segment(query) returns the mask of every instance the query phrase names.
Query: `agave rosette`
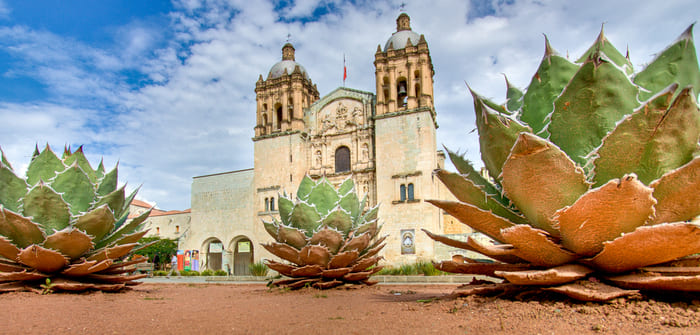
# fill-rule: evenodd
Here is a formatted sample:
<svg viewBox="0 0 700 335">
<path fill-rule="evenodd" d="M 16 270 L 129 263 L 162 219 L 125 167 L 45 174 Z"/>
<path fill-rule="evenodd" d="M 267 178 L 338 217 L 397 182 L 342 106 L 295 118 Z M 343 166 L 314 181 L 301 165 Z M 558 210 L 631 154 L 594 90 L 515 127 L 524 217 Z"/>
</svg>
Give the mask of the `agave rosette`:
<svg viewBox="0 0 700 335">
<path fill-rule="evenodd" d="M 62 157 L 58 157 L 48 146 L 41 152 L 36 148 L 26 173 L 26 179 L 17 176 L 3 152 L 0 171 L 0 292 L 36 288 L 50 279 L 51 290 L 78 291 L 92 289 L 108 291 L 117 291 L 134 284 L 145 275 L 131 275 L 136 263 L 145 262 L 147 258 L 137 255 L 126 261 L 147 231 L 140 230 L 150 210 L 128 221 L 128 207 L 136 192 L 126 197 L 124 187 L 117 188 L 117 167 L 106 173 L 102 161 L 96 170 L 91 167 L 81 148 L 72 153 L 67 147 Z"/>
<path fill-rule="evenodd" d="M 375 283 L 369 280 L 370 276 L 381 269 L 377 264 L 382 257 L 376 255 L 384 246 L 383 242 L 386 236 L 377 238 L 380 229 L 377 217 L 378 205 L 363 212 L 367 199 L 367 195 L 360 201 L 355 192 L 354 182 L 349 177 L 336 189 L 325 177 L 316 182 L 306 175 L 298 187 L 295 201 L 286 195 L 280 196 L 278 204 L 280 220 L 263 221 L 266 230 L 276 241 L 261 245 L 268 251 L 286 261 L 282 262 L 271 260 L 265 260 L 268 267 L 289 278 L 278 280 L 272 284 L 296 289 L 307 286 L 323 289 L 349 284 L 360 284 L 371 285 Z"/>
<path fill-rule="evenodd" d="M 700 259 L 693 254 L 700 253 L 700 161 L 699 155 L 700 115 L 696 98 L 700 77 L 691 27 L 636 75 L 628 57 L 620 54 L 601 33 L 596 41 L 575 64 L 558 55 L 547 42 L 544 57 L 525 94 L 508 83 L 507 100 L 502 106 L 473 93 L 481 156 L 490 178 L 483 177 L 461 155 L 447 151 L 459 174 L 440 170 L 437 175 L 458 201 L 430 200 L 432 204 L 443 209 L 467 225 L 491 238 L 491 243 L 480 242 L 470 237 L 466 242 L 427 232 L 435 240 L 490 257 L 496 263 L 485 263 L 463 257 L 437 264 L 437 268 L 450 272 L 487 275 L 504 279 L 503 284 L 461 288 L 462 294 L 543 286 L 581 300 L 604 300 L 648 290 L 700 291 Z"/>
</svg>

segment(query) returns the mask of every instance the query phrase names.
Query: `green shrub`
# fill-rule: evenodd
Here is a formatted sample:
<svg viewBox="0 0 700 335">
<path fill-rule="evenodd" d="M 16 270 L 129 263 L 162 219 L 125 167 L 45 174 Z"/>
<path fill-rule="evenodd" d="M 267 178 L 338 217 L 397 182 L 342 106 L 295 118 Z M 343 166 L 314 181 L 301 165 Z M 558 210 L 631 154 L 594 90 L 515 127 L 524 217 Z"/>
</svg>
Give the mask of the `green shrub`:
<svg viewBox="0 0 700 335">
<path fill-rule="evenodd" d="M 177 270 L 173 270 L 170 274 L 170 276 L 180 276 L 180 274 Z"/>
<path fill-rule="evenodd" d="M 183 276 L 200 276 L 200 273 L 197 271 L 189 270 L 185 270 L 181 272 L 182 277 Z"/>
<path fill-rule="evenodd" d="M 214 272 L 213 271 L 209 269 L 204 269 L 206 270 L 201 271 L 200 275 L 203 276 L 213 276 L 214 274 Z"/>
<path fill-rule="evenodd" d="M 158 270 L 153 272 L 153 276 L 167 276 L 168 274 L 168 272 L 166 271 L 162 271 Z"/>
<path fill-rule="evenodd" d="M 389 266 L 385 267 L 376 274 L 380 275 L 423 275 L 427 276 L 444 275 L 445 272 L 436 269 L 431 262 L 423 261 L 419 261 L 412 264 L 403 264 L 397 267 Z"/>
<path fill-rule="evenodd" d="M 224 270 L 217 270 L 214 272 L 214 276 L 226 276 L 229 274 Z"/>
<path fill-rule="evenodd" d="M 251 275 L 256 276 L 266 276 L 268 273 L 268 268 L 262 261 L 258 261 L 260 262 L 253 263 L 249 265 L 249 268 Z"/>
</svg>

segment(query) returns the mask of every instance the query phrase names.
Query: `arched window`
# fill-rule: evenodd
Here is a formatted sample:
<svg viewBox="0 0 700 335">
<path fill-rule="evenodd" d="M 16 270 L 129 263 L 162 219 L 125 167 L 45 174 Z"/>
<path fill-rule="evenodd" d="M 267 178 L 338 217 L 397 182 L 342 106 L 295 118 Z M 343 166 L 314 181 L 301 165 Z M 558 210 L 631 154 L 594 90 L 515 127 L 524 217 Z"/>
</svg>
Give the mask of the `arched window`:
<svg viewBox="0 0 700 335">
<path fill-rule="evenodd" d="M 350 150 L 347 146 L 342 146 L 336 149 L 335 156 L 335 173 L 350 171 Z"/>
<path fill-rule="evenodd" d="M 399 107 L 406 107 L 407 103 L 408 88 L 406 79 L 404 78 L 400 78 L 397 84 L 397 103 Z"/>
<path fill-rule="evenodd" d="M 271 198 L 270 199 L 270 211 L 275 211 L 275 198 L 273 197 Z"/>
<path fill-rule="evenodd" d="M 158 227 L 156 227 L 156 234 L 159 235 L 160 233 L 160 228 Z"/>
<path fill-rule="evenodd" d="M 179 233 L 180 232 L 180 228 L 178 224 L 176 227 L 176 233 Z"/>
<path fill-rule="evenodd" d="M 275 127 L 278 131 L 279 130 L 281 129 L 282 117 L 283 117 L 282 106 L 278 104 L 276 110 L 276 114 L 277 120 Z"/>
<path fill-rule="evenodd" d="M 414 200 L 414 184 L 410 183 L 409 182 L 407 189 L 407 200 L 411 201 Z"/>
<path fill-rule="evenodd" d="M 269 211 L 269 199 L 267 198 L 264 199 L 265 205 L 264 210 L 267 211 Z"/>
<path fill-rule="evenodd" d="M 406 201 L 406 186 L 405 184 L 401 184 L 400 187 L 400 201 Z"/>
</svg>

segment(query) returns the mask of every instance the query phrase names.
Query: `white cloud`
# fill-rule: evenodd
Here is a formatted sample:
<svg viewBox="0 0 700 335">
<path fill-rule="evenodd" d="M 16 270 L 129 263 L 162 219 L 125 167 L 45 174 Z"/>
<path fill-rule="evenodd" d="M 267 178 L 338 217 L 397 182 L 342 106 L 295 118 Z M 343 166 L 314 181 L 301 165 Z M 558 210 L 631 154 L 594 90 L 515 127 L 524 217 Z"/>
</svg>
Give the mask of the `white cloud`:
<svg viewBox="0 0 700 335">
<path fill-rule="evenodd" d="M 261 73 L 265 78 L 270 67 L 281 58 L 281 49 L 289 32 L 296 49 L 296 60 L 304 65 L 323 96 L 342 84 L 342 60 L 345 53 L 349 75 L 346 86 L 374 92 L 374 52 L 394 33 L 399 1 L 370 1 L 356 5 L 350 2 L 298 1 L 276 14 L 274 4 L 267 1 L 177 0 L 170 27 L 156 27 L 141 21 L 116 29 L 113 47 L 102 49 L 60 36 L 23 27 L 0 27 L 0 45 L 25 61 L 12 69 L 18 75 L 28 75 L 47 86 L 48 100 L 16 104 L 0 103 L 0 144 L 12 163 L 27 162 L 35 143 L 49 142 L 54 146 L 86 144 L 85 151 L 96 164 L 102 154 L 108 167 L 120 160 L 120 178 L 134 188 L 142 183 L 141 198 L 156 201 L 164 209 L 183 209 L 189 206 L 192 176 L 249 168 L 253 165 L 252 141 L 255 112 L 255 83 Z M 639 68 L 697 19 L 700 5 L 691 0 L 670 2 L 658 7 L 637 2 L 601 1 L 586 2 L 532 1 L 497 2 L 493 16 L 470 17 L 470 7 L 465 1 L 409 2 L 406 7 L 414 30 L 426 35 L 435 69 L 435 101 L 438 118 L 438 142 L 454 150 L 466 151 L 469 159 L 480 165 L 478 144 L 471 99 L 465 81 L 476 91 L 499 102 L 505 101 L 504 72 L 514 85 L 523 88 L 528 84 L 545 50 L 542 33 L 547 33 L 554 48 L 575 58 L 593 42 L 603 22 L 610 41 L 622 51 L 629 44 L 633 63 Z M 303 23 L 294 18 L 308 19 L 319 5 L 334 9 L 327 14 Z M 147 84 L 130 84 L 127 72 L 140 72 Z M 281 22 L 279 14 L 292 23 Z"/>
</svg>

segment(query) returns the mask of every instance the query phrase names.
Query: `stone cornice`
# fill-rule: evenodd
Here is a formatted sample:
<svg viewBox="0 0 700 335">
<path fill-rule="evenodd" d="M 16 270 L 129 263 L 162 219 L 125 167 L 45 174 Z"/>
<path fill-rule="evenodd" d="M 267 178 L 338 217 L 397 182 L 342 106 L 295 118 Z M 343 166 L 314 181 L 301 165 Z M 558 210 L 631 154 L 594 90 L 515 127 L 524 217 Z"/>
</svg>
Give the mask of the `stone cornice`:
<svg viewBox="0 0 700 335">
<path fill-rule="evenodd" d="M 436 129 L 439 127 L 436 121 L 436 114 L 433 108 L 427 107 L 419 107 L 414 109 L 397 111 L 398 112 L 387 113 L 379 115 L 375 115 L 372 119 L 377 120 L 388 118 L 396 117 L 406 115 L 423 112 L 429 112 L 433 121 L 434 125 Z"/>
</svg>

